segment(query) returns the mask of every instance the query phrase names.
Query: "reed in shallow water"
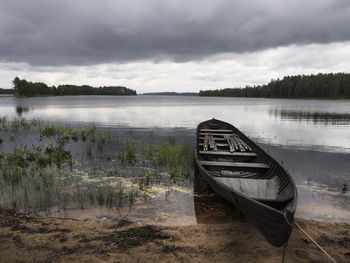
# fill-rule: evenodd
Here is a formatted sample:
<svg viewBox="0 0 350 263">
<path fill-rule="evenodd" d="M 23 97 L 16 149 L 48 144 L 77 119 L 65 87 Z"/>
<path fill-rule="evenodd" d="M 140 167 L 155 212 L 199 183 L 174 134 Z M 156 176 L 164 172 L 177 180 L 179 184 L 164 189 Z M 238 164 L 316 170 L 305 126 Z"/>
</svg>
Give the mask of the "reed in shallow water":
<svg viewBox="0 0 350 263">
<path fill-rule="evenodd" d="M 0 206 L 3 207 L 19 209 L 27 212 L 48 211 L 54 206 L 59 209 L 67 209 L 74 206 L 84 209 L 97 205 L 110 207 L 118 209 L 126 205 L 130 207 L 141 197 L 149 196 L 158 189 L 152 187 L 156 185 L 164 187 L 169 187 L 187 180 L 193 175 L 193 149 L 189 144 L 176 143 L 174 138 L 170 138 L 167 143 L 148 143 L 137 141 L 133 136 L 126 139 L 120 137 L 114 138 L 110 133 L 98 130 L 96 126 L 72 128 L 68 126 L 50 124 L 37 121 L 24 119 L 10 120 L 6 118 L 0 118 L 0 129 L 7 129 L 6 138 L 12 133 L 19 138 L 29 136 L 30 142 L 22 141 L 6 142 L 0 153 Z"/>
</svg>

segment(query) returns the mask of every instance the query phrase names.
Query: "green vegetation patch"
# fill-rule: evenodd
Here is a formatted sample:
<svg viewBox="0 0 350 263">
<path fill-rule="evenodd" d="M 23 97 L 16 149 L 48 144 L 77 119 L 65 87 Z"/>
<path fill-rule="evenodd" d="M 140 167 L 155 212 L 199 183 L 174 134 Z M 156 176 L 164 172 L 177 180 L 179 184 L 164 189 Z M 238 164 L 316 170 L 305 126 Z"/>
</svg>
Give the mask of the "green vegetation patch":
<svg viewBox="0 0 350 263">
<path fill-rule="evenodd" d="M 148 226 L 143 226 L 130 228 L 126 230 L 115 232 L 114 238 L 108 237 L 106 241 L 113 242 L 117 244 L 116 246 L 121 250 L 125 250 L 132 247 L 139 246 L 148 242 L 161 239 L 162 240 L 170 238 L 170 236 L 164 234 L 161 230 L 154 226 L 146 225 Z"/>
<path fill-rule="evenodd" d="M 99 206 L 104 206 L 118 210 L 126 205 L 130 207 L 141 198 L 157 198 L 163 194 L 163 189 L 190 183 L 191 177 L 194 173 L 194 153 L 191 145 L 184 143 L 176 143 L 174 138 L 170 137 L 167 143 L 139 142 L 134 137 L 126 139 L 117 137 L 112 138 L 109 132 L 98 131 L 95 125 L 82 128 L 51 124 L 22 118 L 10 120 L 3 116 L 0 120 L 0 128 L 4 130 L 2 142 L 0 157 L 0 207 L 20 209 L 26 212 L 45 211 L 49 212 L 52 206 L 65 210 L 73 207 L 83 209 Z M 19 135 L 29 137 L 27 145 L 23 145 L 23 141 L 19 139 Z"/>
</svg>

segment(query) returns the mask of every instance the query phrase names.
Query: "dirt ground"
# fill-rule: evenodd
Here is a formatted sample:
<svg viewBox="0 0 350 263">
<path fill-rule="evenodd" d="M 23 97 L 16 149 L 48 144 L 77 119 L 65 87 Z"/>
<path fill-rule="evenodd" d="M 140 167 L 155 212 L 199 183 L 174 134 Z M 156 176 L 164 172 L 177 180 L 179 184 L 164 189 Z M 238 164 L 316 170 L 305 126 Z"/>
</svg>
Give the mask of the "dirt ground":
<svg viewBox="0 0 350 263">
<path fill-rule="evenodd" d="M 281 262 L 282 254 L 282 249 L 273 247 L 266 242 L 258 231 L 248 221 L 234 222 L 227 224 L 193 225 L 173 227 L 135 224 L 125 220 L 119 221 L 102 220 L 96 221 L 81 221 L 30 216 L 8 211 L 0 211 L 0 262 L 161 262 L 274 262 Z M 338 262 L 350 262 L 350 225 L 346 224 L 312 221 L 297 218 L 296 221 Z M 291 236 L 285 258 L 285 262 L 330 262 L 330 261 L 300 230 L 295 227 Z"/>
</svg>

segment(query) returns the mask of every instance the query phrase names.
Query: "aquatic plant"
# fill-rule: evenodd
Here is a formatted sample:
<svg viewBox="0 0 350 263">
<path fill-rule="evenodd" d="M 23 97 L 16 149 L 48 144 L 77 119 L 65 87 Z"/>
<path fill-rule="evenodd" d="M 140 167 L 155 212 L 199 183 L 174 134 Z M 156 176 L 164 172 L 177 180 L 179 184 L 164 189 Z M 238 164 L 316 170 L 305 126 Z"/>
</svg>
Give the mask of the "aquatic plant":
<svg viewBox="0 0 350 263">
<path fill-rule="evenodd" d="M 92 139 L 90 140 L 94 140 L 96 135 L 96 127 L 97 126 L 93 125 L 92 126 L 91 125 L 87 131 L 87 135 Z"/>
<path fill-rule="evenodd" d="M 104 158 L 108 160 L 109 162 L 111 159 L 111 153 L 110 152 L 106 152 L 104 155 Z"/>
<path fill-rule="evenodd" d="M 84 209 L 85 204 L 86 200 L 85 199 L 85 193 L 84 188 L 83 190 L 79 184 L 76 184 L 75 189 L 75 195 L 76 199 L 79 204 L 81 209 Z"/>
<path fill-rule="evenodd" d="M 83 127 L 80 131 L 80 137 L 83 142 L 85 142 L 87 140 L 87 136 L 88 134 L 86 129 L 84 128 Z"/>
<path fill-rule="evenodd" d="M 342 186 L 342 190 L 341 190 L 344 195 L 347 191 L 348 189 L 347 183 L 345 181 Z"/>
<path fill-rule="evenodd" d="M 60 147 L 62 147 L 70 141 L 71 135 L 69 130 L 65 131 L 62 135 L 58 137 L 57 142 L 59 146 L 60 144 Z"/>
<path fill-rule="evenodd" d="M 110 140 L 110 136 L 109 133 L 99 132 L 96 136 L 98 145 L 97 148 L 98 146 L 98 151 L 102 153 L 103 147 L 105 144 L 108 138 L 108 140 Z"/>
<path fill-rule="evenodd" d="M 178 185 L 192 174 L 192 167 L 193 151 L 191 146 L 176 142 L 173 137 L 168 137 L 168 142 L 163 144 L 138 142 L 135 138 L 122 141 L 112 141 L 110 133 L 98 131 L 95 125 L 83 128 L 74 128 L 50 124 L 43 124 L 35 120 L 25 120 L 24 118 L 11 121 L 5 118 L 0 118 L 0 125 L 3 129 L 8 128 L 13 135 L 17 136 L 17 130 L 31 128 L 31 135 L 37 136 L 37 144 L 19 148 L 14 142 L 8 152 L 0 153 L 0 206 L 5 206 L 26 211 L 49 211 L 51 207 L 57 205 L 58 209 L 67 209 L 72 201 L 82 209 L 95 205 L 112 207 L 117 209 L 125 205 L 132 206 L 138 198 L 148 196 L 155 184 L 160 184 L 170 186 L 176 182 Z M 80 173 L 82 168 L 86 169 L 88 178 L 93 180 L 85 182 Z M 116 176 L 127 178 L 133 177 L 130 183 L 125 184 L 125 180 L 118 179 L 111 184 Z M 86 148 L 86 156 L 82 150 L 77 148 L 78 145 Z M 100 152 L 95 159 L 91 158 L 96 150 Z M 109 141 L 117 145 L 115 148 L 110 146 Z M 82 143 L 74 144 L 80 139 Z M 95 179 L 101 177 L 101 182 Z M 119 165 L 123 164 L 122 170 Z M 103 150 L 108 147 L 108 151 Z M 116 156 L 117 160 L 112 160 Z"/>
<path fill-rule="evenodd" d="M 45 125 L 41 127 L 40 128 L 40 135 L 42 136 L 49 137 L 57 135 L 58 131 L 59 130 L 55 127 L 57 126 L 52 125 L 48 124 L 50 125 Z"/>
<path fill-rule="evenodd" d="M 104 203 L 104 189 L 102 187 L 98 187 L 97 193 L 97 197 L 96 197 L 98 204 L 98 205 L 102 206 Z"/>
<path fill-rule="evenodd" d="M 92 145 L 91 144 L 87 146 L 87 148 L 86 153 L 88 158 L 91 159 L 92 157 Z"/>
<path fill-rule="evenodd" d="M 121 161 L 122 163 L 135 164 L 137 160 L 136 149 L 135 143 L 132 141 L 126 141 L 123 146 L 119 149 L 118 153 L 118 157 Z"/>
<path fill-rule="evenodd" d="M 142 149 L 141 153 L 143 158 L 143 161 L 152 162 L 154 158 L 154 156 L 155 150 L 154 145 L 150 144 L 147 144 L 143 146 Z"/>
<path fill-rule="evenodd" d="M 75 128 L 70 130 L 71 139 L 76 142 L 79 140 L 80 133 L 78 129 Z"/>
<path fill-rule="evenodd" d="M 168 144 L 174 145 L 176 142 L 175 137 L 173 136 L 168 136 Z"/>
<path fill-rule="evenodd" d="M 92 189 L 88 189 L 88 196 L 89 204 L 92 205 L 95 203 L 95 199 L 93 190 Z"/>
<path fill-rule="evenodd" d="M 7 121 L 7 117 L 5 116 L 1 117 L 0 118 L 0 125 L 2 125 L 4 127 L 6 125 Z"/>
<path fill-rule="evenodd" d="M 114 190 L 110 187 L 108 187 L 106 191 L 106 203 L 107 207 L 112 207 L 115 203 L 115 198 L 116 200 Z"/>
<path fill-rule="evenodd" d="M 29 163 L 27 159 L 26 149 L 19 148 L 15 147 L 13 151 L 6 154 L 5 155 L 6 160 L 9 166 L 16 167 L 20 167 L 25 168 L 23 167 L 28 167 Z"/>
</svg>

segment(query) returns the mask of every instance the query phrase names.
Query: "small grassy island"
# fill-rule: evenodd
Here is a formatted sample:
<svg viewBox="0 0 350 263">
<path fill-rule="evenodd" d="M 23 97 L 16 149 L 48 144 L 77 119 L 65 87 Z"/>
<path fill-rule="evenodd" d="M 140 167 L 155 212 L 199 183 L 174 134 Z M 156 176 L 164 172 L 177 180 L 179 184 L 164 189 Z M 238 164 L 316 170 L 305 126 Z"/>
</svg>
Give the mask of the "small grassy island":
<svg viewBox="0 0 350 263">
<path fill-rule="evenodd" d="M 305 75 L 286 76 L 282 79 L 273 80 L 269 83 L 265 85 L 252 86 L 247 86 L 244 88 L 229 88 L 218 90 L 201 90 L 199 93 L 200 96 L 211 96 L 234 97 L 250 97 L 273 98 L 286 98 L 319 99 L 350 99 L 350 73 L 327 73 L 329 74 Z"/>
<path fill-rule="evenodd" d="M 125 87 L 119 86 L 112 86 L 94 87 L 87 85 L 83 85 L 79 86 L 75 85 L 60 85 L 56 87 L 54 86 L 48 86 L 47 84 L 40 82 L 30 82 L 24 79 L 16 77 L 13 81 L 14 89 L 14 95 L 18 97 L 43 96 L 56 96 L 79 95 L 137 95 L 136 91 Z"/>
</svg>

